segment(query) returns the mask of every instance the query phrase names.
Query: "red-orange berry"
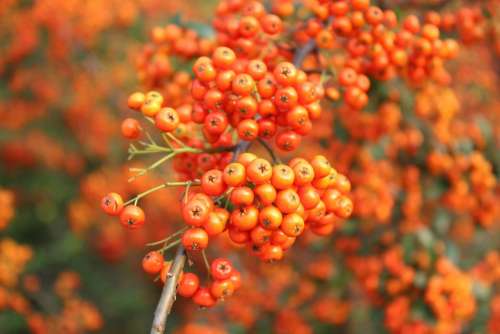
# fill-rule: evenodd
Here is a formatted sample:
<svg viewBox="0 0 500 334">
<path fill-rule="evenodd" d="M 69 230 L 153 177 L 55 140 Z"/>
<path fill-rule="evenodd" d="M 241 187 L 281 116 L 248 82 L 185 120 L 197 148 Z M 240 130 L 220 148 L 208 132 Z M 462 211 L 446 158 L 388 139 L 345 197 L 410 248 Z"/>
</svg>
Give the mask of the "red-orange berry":
<svg viewBox="0 0 500 334">
<path fill-rule="evenodd" d="M 145 220 L 145 216 L 143 211 L 140 207 L 133 205 L 128 205 L 121 211 L 120 216 L 120 221 L 122 225 L 126 227 L 131 229 L 135 229 L 140 227 L 144 224 Z"/>
</svg>

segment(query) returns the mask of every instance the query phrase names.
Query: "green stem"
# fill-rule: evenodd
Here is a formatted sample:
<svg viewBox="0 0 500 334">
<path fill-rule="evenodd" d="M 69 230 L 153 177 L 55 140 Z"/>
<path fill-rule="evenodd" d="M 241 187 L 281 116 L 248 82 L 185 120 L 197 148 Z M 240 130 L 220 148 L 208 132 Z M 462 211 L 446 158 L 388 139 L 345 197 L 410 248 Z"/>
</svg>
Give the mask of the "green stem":
<svg viewBox="0 0 500 334">
<path fill-rule="evenodd" d="M 166 245 L 159 250 L 157 250 L 161 253 L 163 253 L 168 250 L 180 244 L 181 243 L 181 239 L 179 239 L 175 241 L 167 245 Z"/>
<path fill-rule="evenodd" d="M 145 244 L 147 245 L 145 246 L 154 246 L 166 243 L 171 240 L 177 236 L 178 236 L 185 232 L 188 228 L 187 226 L 178 231 L 161 240 Z"/>
<path fill-rule="evenodd" d="M 175 182 L 166 182 L 152 188 L 148 189 L 148 190 L 141 193 L 136 196 L 128 201 L 124 203 L 124 205 L 128 205 L 132 203 L 133 203 L 137 204 L 138 200 L 152 193 L 167 187 L 185 186 L 189 186 L 193 184 L 197 185 L 201 184 L 199 180 L 193 180 L 195 181 Z"/>
</svg>

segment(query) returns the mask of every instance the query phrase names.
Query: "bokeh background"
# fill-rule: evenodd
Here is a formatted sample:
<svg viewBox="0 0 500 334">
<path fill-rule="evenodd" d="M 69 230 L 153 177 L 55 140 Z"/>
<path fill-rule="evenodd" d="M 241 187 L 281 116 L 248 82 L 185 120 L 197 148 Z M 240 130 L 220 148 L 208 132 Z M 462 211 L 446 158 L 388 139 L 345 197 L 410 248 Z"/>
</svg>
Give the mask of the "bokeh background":
<svg viewBox="0 0 500 334">
<path fill-rule="evenodd" d="M 384 1 L 385 5 L 396 10 L 399 16 L 412 12 L 423 16 L 430 10 L 454 13 L 465 7 L 475 10 L 471 25 L 457 28 L 453 36 L 461 42 L 458 58 L 446 64 L 453 79 L 451 86 L 429 85 L 416 89 L 399 80 L 373 88 L 378 99 L 363 119 L 334 118 L 334 103 L 301 150 L 326 154 L 352 179 L 356 212 L 339 236 L 321 241 L 308 237 L 284 263 L 267 266 L 251 260 L 241 260 L 247 292 L 210 311 L 200 311 L 180 299 L 169 321 L 170 328 L 186 333 L 276 333 L 384 333 L 391 318 L 407 317 L 435 324 L 442 320 L 429 306 L 424 287 L 435 273 L 438 259 L 451 261 L 461 272 L 446 283 L 467 291 L 455 297 L 462 303 L 472 303 L 473 311 L 448 321 L 460 322 L 460 333 L 500 333 L 500 277 L 499 238 L 500 102 L 499 13 L 494 1 Z M 26 333 L 50 322 L 53 333 L 147 333 L 161 288 L 141 271 L 140 263 L 146 242 L 163 238 L 176 222 L 175 194 L 160 193 L 146 202 L 149 209 L 148 227 L 132 234 L 101 213 L 99 199 L 110 190 L 132 194 L 157 183 L 154 175 L 143 178 L 139 184 L 127 184 L 126 141 L 120 137 L 120 123 L 126 114 L 127 95 L 142 86 L 137 60 L 150 40 L 151 28 L 174 22 L 183 24 L 202 36 L 210 36 L 215 0 L 36 0 L 4 0 L 0 2 L 0 333 Z M 381 286 L 408 267 L 418 274 L 412 292 L 423 297 L 410 307 Z M 364 246 L 369 251 L 353 256 L 348 250 Z M 478 3 L 495 8 L 488 13 Z M 474 167 L 461 169 L 461 163 Z"/>
</svg>

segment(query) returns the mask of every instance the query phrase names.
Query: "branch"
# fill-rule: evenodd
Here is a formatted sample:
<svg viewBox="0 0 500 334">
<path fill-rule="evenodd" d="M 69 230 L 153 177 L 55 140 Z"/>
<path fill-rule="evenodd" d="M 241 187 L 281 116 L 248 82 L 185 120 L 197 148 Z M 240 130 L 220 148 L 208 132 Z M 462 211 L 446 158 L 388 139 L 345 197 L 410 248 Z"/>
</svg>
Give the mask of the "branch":
<svg viewBox="0 0 500 334">
<path fill-rule="evenodd" d="M 236 160 L 240 154 L 247 151 L 251 144 L 251 142 L 247 141 L 241 141 L 234 147 L 233 151 L 233 155 L 232 160 L 233 162 L 236 161 Z"/>
<path fill-rule="evenodd" d="M 164 285 L 161 296 L 155 311 L 152 327 L 150 334 L 163 334 L 165 330 L 167 318 L 171 310 L 176 298 L 176 290 L 178 281 L 186 261 L 186 256 L 184 248 L 181 244 L 177 250 L 176 254 L 169 272 L 167 276 L 167 280 Z"/>
<path fill-rule="evenodd" d="M 303 62 L 306 56 L 313 51 L 316 47 L 316 43 L 314 39 L 310 39 L 308 42 L 296 50 L 295 55 L 294 53 L 293 63 L 297 68 L 301 68 Z"/>
<path fill-rule="evenodd" d="M 307 43 L 297 48 L 293 58 L 293 63 L 297 68 L 301 68 L 303 62 L 307 55 L 313 51 L 317 46 L 317 44 L 314 38 L 311 38 Z M 325 27 L 329 27 L 332 25 L 333 21 L 333 17 L 329 17 L 327 21 L 323 23 L 324 28 Z"/>
<path fill-rule="evenodd" d="M 282 163 L 280 159 L 277 156 L 274 151 L 265 141 L 260 138 L 258 140 L 259 142 L 269 154 L 271 157 L 274 164 L 280 164 Z"/>
</svg>

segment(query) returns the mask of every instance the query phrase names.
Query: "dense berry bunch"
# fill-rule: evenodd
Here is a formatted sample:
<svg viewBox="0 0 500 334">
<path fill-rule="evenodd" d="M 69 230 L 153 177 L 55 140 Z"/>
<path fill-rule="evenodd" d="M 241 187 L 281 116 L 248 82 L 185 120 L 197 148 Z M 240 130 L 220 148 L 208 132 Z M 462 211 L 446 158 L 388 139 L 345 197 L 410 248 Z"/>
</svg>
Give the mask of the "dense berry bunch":
<svg viewBox="0 0 500 334">
<path fill-rule="evenodd" d="M 257 1 L 229 0 L 225 0 L 218 3 L 216 10 L 216 15 L 213 21 L 213 26 L 217 33 L 217 40 L 219 44 L 232 48 L 237 53 L 238 57 L 243 57 L 249 59 L 258 57 L 268 64 L 275 62 L 280 50 L 276 45 L 281 33 L 283 30 L 283 24 L 282 20 L 279 16 L 269 13 L 262 2 Z"/>
<path fill-rule="evenodd" d="M 217 300 L 222 300 L 232 295 L 241 285 L 241 273 L 235 269 L 229 260 L 221 258 L 216 258 L 210 265 L 208 273 L 211 279 L 207 287 L 202 286 L 198 275 L 191 272 L 182 272 L 179 277 L 178 286 L 177 290 L 178 294 L 186 298 L 191 298 L 193 302 L 202 307 L 209 307 L 214 306 Z M 158 251 L 151 251 L 143 257 L 142 266 L 144 271 L 151 275 L 158 275 L 163 283 L 168 280 L 172 262 L 170 261 L 164 261 L 163 255 Z"/>
<path fill-rule="evenodd" d="M 447 84 L 451 79 L 444 67 L 445 61 L 455 57 L 458 50 L 458 44 L 452 39 L 440 39 L 439 20 L 428 20 L 422 23 L 418 17 L 412 15 L 405 17 L 400 24 L 394 11 L 371 5 L 369 0 L 353 1 L 323 1 L 314 8 L 317 17 L 309 20 L 296 33 L 296 39 L 301 40 L 314 39 L 319 47 L 327 50 L 342 49 L 345 53 L 341 62 L 335 63 L 338 73 L 336 85 L 341 91 L 344 101 L 351 109 L 360 110 L 367 106 L 370 87 L 373 80 L 381 80 L 386 81 L 399 75 L 407 79 L 410 84 L 421 84 L 430 79 Z M 339 92 L 329 95 L 337 99 Z M 324 21 L 327 18 L 331 18 L 325 25 Z"/>
<path fill-rule="evenodd" d="M 316 83 L 309 81 L 308 76 L 289 62 L 282 62 L 276 65 L 273 69 L 269 69 L 264 61 L 257 59 L 248 60 L 242 59 L 237 59 L 236 53 L 231 49 L 226 47 L 218 47 L 210 58 L 206 57 L 198 58 L 193 67 L 196 78 L 193 82 L 191 92 L 192 97 L 198 102 L 193 105 L 192 120 L 197 123 L 203 124 L 203 133 L 206 140 L 210 142 L 216 142 L 221 135 L 227 131 L 229 126 L 236 128 L 240 140 L 251 141 L 257 139 L 271 139 L 276 136 L 275 140 L 276 144 L 280 149 L 288 151 L 296 149 L 300 143 L 301 137 L 309 133 L 313 127 L 311 121 L 320 117 L 321 109 L 319 102 L 323 94 L 322 87 Z"/>
<path fill-rule="evenodd" d="M 179 77 L 185 77 L 186 72 L 178 72 L 175 67 L 175 62 L 186 62 L 191 58 L 209 54 L 213 49 L 214 42 L 207 38 L 202 38 L 194 29 L 188 29 L 176 24 L 169 24 L 165 26 L 156 26 L 151 31 L 151 42 L 144 47 L 141 53 L 137 56 L 136 65 L 140 79 L 147 88 L 158 88 L 166 86 L 167 91 L 172 91 L 174 83 L 180 84 L 183 80 Z"/>
<path fill-rule="evenodd" d="M 323 156 L 316 156 L 309 162 L 301 158 L 293 159 L 288 165 L 280 164 L 273 165 L 268 161 L 246 152 L 237 161 L 227 165 L 224 170 L 210 170 L 203 175 L 201 181 L 203 195 L 197 195 L 183 207 L 183 218 L 188 225 L 200 227 L 195 231 L 205 230 L 209 236 L 215 235 L 227 229 L 229 237 L 234 243 L 251 246 L 253 254 L 266 261 L 281 260 L 284 250 L 288 249 L 303 232 L 306 226 L 319 235 L 327 235 L 340 225 L 340 220 L 349 217 L 352 211 L 352 201 L 346 196 L 350 189 L 350 184 L 346 177 L 337 173 Z M 201 197 L 210 198 L 207 196 L 221 196 L 225 206 L 231 205 L 231 211 L 216 206 L 213 213 L 211 200 L 205 206 Z M 193 248 L 188 239 L 184 245 L 188 248 Z"/>
</svg>

